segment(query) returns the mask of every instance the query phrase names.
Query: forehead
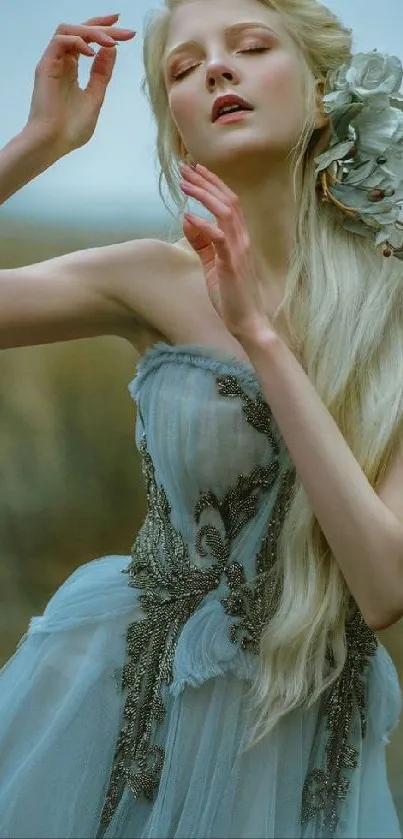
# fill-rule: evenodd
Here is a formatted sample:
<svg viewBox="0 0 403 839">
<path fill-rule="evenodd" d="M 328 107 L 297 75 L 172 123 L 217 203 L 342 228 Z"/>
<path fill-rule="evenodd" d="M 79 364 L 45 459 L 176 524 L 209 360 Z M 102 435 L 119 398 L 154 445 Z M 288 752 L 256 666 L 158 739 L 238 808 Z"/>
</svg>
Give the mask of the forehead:
<svg viewBox="0 0 403 839">
<path fill-rule="evenodd" d="M 234 25 L 249 22 L 260 22 L 271 27 L 281 37 L 286 37 L 286 33 L 282 25 L 280 16 L 277 12 L 258 0 L 190 0 L 186 1 L 177 5 L 172 14 L 168 30 L 165 55 L 181 43 L 186 41 L 197 40 L 201 36 L 207 40 Z"/>
</svg>

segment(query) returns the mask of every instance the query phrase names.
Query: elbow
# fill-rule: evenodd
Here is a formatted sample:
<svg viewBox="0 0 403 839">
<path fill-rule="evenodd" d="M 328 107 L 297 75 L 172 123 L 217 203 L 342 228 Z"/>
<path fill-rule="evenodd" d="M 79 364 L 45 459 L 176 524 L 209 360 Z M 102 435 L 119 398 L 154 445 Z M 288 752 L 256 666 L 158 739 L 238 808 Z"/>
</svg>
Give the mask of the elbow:
<svg viewBox="0 0 403 839">
<path fill-rule="evenodd" d="M 399 618 L 395 618 L 389 617 L 382 620 L 372 621 L 368 624 L 372 630 L 376 633 L 381 632 L 388 629 L 398 622 Z"/>
<path fill-rule="evenodd" d="M 397 623 L 403 616 L 403 606 L 399 611 L 392 614 L 380 616 L 376 620 L 367 621 L 368 626 L 375 632 L 380 632 L 388 629 Z"/>
<path fill-rule="evenodd" d="M 396 602 L 388 604 L 388 608 L 385 608 L 382 612 L 378 610 L 374 610 L 370 616 L 364 616 L 367 625 L 375 632 L 380 632 L 391 627 L 400 621 L 403 616 L 403 598 L 398 603 Z"/>
<path fill-rule="evenodd" d="M 382 547 L 373 566 L 378 569 L 381 575 L 372 591 L 370 608 L 363 614 L 368 626 L 376 632 L 386 630 L 400 621 L 403 615 L 403 531 L 400 523 L 397 531 L 395 526 L 388 530 L 388 541 Z"/>
</svg>

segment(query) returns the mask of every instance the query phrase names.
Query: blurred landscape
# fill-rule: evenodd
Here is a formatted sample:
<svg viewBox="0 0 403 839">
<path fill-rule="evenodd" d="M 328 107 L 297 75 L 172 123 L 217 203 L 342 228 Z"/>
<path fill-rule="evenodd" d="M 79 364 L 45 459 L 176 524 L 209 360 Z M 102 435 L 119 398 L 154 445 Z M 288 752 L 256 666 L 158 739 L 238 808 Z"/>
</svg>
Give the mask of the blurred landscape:
<svg viewBox="0 0 403 839">
<path fill-rule="evenodd" d="M 135 405 L 127 390 L 127 384 L 135 374 L 136 352 L 129 343 L 116 337 L 101 338 L 2 351 L 0 370 L 0 448 L 2 469 L 0 515 L 1 550 L 0 573 L 0 657 L 3 662 L 11 654 L 31 615 L 40 613 L 52 593 L 76 567 L 98 556 L 110 553 L 128 553 L 145 513 L 145 499 L 139 462 L 134 442 Z M 72 250 L 119 241 L 117 234 L 28 224 L 23 221 L 3 221 L 0 237 L 1 267 L 13 267 L 43 260 Z M 123 233 L 122 239 L 136 237 Z"/>
<path fill-rule="evenodd" d="M 139 460 L 134 441 L 135 406 L 127 390 L 127 384 L 133 377 L 138 356 L 126 341 L 112 337 L 5 351 L 1 353 L 0 378 L 0 444 L 1 466 L 0 503 L 0 664 L 12 654 L 32 615 L 40 614 L 49 598 L 70 573 L 81 564 L 104 554 L 128 553 L 146 512 L 146 501 Z M 0 267 L 10 267 L 39 261 L 69 251 L 147 235 L 160 235 L 160 230 L 88 230 L 36 224 L 27 220 L 2 219 L 0 236 Z M 403 824 L 403 722 L 388 748 L 390 782 Z M 403 627 L 401 623 L 380 637 L 393 657 L 401 679 L 403 670 Z"/>
</svg>

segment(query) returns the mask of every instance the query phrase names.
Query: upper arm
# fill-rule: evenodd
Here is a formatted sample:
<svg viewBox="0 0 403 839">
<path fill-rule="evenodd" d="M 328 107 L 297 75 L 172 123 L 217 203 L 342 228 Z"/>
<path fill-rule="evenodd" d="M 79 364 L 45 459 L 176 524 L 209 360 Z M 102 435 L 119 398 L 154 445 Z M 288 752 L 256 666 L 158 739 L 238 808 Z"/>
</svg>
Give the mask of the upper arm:
<svg viewBox="0 0 403 839">
<path fill-rule="evenodd" d="M 0 347 L 5 348 L 49 343 L 108 334 L 127 335 L 149 324 L 152 313 L 152 296 L 158 294 L 158 279 L 162 274 L 163 265 L 168 268 L 167 257 L 172 251 L 172 246 L 158 240 L 142 239 L 120 244 L 79 251 L 28 266 L 0 271 Z"/>
</svg>

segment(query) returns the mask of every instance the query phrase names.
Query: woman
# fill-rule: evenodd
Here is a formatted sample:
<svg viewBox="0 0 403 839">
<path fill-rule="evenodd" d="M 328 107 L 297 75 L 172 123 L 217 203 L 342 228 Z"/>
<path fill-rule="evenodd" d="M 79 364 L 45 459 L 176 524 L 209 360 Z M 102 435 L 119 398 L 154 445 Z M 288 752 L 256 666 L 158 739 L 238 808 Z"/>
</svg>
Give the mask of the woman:
<svg viewBox="0 0 403 839">
<path fill-rule="evenodd" d="M 403 615 L 402 396 L 398 371 L 403 360 L 402 265 L 379 254 L 373 243 L 341 227 L 340 208 L 322 202 L 315 188 L 315 156 L 327 147 L 331 135 L 323 101 L 327 79 L 351 58 L 351 32 L 314 0 L 167 0 L 167 9 L 152 20 L 146 33 L 145 60 L 148 90 L 158 125 L 158 149 L 163 172 L 174 195 L 195 197 L 214 219 L 184 214 L 184 238 L 175 244 L 146 240 L 79 253 L 0 274 L 0 335 L 3 348 L 115 332 L 145 351 L 129 389 L 137 403 L 136 443 L 142 458 L 149 510 L 128 557 L 104 557 L 78 569 L 54 595 L 42 616 L 36 618 L 0 678 L 0 836 L 213 837 L 400 837 L 401 833 L 386 778 L 385 744 L 398 719 L 401 700 L 396 671 L 375 633 Z M 94 71 L 87 98 L 77 89 L 71 69 L 88 42 L 100 42 L 117 18 L 67 28 L 53 40 L 39 68 L 29 124 L 7 165 L 5 196 L 35 173 L 25 162 L 32 143 L 36 171 L 90 137 L 113 64 L 112 52 L 101 52 L 102 80 Z"/>
</svg>

